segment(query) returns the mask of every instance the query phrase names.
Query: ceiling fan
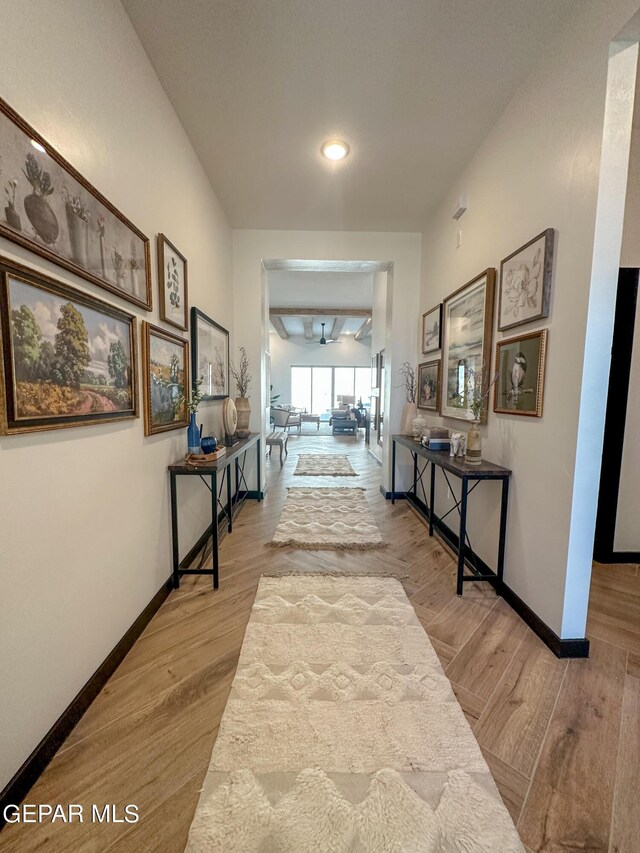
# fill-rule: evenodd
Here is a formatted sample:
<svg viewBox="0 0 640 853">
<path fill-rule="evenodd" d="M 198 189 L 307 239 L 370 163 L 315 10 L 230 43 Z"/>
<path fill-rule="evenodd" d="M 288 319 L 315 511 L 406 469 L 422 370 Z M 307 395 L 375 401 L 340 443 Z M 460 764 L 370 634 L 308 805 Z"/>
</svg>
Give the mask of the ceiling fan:
<svg viewBox="0 0 640 853">
<path fill-rule="evenodd" d="M 310 344 L 315 344 L 319 343 L 319 345 L 324 346 L 328 344 L 337 343 L 342 343 L 338 340 L 329 338 L 330 339 L 326 339 L 324 330 L 325 328 L 325 322 L 321 323 L 322 329 L 322 333 L 319 341 L 306 341 Z"/>
</svg>

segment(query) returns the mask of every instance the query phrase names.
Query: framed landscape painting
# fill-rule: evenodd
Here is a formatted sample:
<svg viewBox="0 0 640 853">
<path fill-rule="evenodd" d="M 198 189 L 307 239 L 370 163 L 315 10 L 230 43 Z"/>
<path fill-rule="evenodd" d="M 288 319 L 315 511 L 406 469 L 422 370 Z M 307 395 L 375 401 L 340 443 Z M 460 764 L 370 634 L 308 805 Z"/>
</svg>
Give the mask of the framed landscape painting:
<svg viewBox="0 0 640 853">
<path fill-rule="evenodd" d="M 423 314 L 422 321 L 422 350 L 423 354 L 437 351 L 441 348 L 442 326 L 442 303 L 441 303 Z"/>
<path fill-rule="evenodd" d="M 144 424 L 146 436 L 188 426 L 188 414 L 184 398 L 190 394 L 188 342 L 175 335 L 143 321 L 143 360 L 145 395 Z"/>
<path fill-rule="evenodd" d="M 58 265 L 147 310 L 152 308 L 149 240 L 28 124 L 0 99 L 0 179 L 3 202 L 0 206 L 0 234 Z"/>
<path fill-rule="evenodd" d="M 191 347 L 192 373 L 194 380 L 202 377 L 203 383 L 201 387 L 202 399 L 207 400 L 226 399 L 229 395 L 229 332 L 194 306 L 191 311 Z"/>
<path fill-rule="evenodd" d="M 442 395 L 441 416 L 473 421 L 471 398 L 476 389 L 485 399 L 480 420 L 484 424 L 487 418 L 486 398 L 489 387 L 489 368 L 491 356 L 495 278 L 495 269 L 489 268 L 446 298 L 443 304 L 443 321 L 444 331 L 442 361 Z"/>
<path fill-rule="evenodd" d="M 104 302 L 12 261 L 0 257 L 0 322 L 3 360 L 2 387 L 3 406 L 1 431 L 6 434 L 21 433 L 122 420 L 138 416 L 136 321 L 134 317 Z"/>
<path fill-rule="evenodd" d="M 549 316 L 555 233 L 551 227 L 538 235 L 501 262 L 498 317 L 498 330 L 503 331 Z"/>
<path fill-rule="evenodd" d="M 494 389 L 494 412 L 535 417 L 541 417 L 543 409 L 545 366 L 546 362 L 547 330 L 545 329 L 498 342 L 496 349 L 496 369 L 499 373 Z"/>
<path fill-rule="evenodd" d="M 441 361 L 439 359 L 432 361 L 423 363 L 418 366 L 417 387 L 417 408 L 430 411 L 439 412 L 440 406 L 440 369 Z"/>
<path fill-rule="evenodd" d="M 188 299 L 187 260 L 169 240 L 163 234 L 159 234 L 157 240 L 158 274 L 160 305 L 160 316 L 162 320 L 182 330 L 186 331 L 188 327 Z"/>
</svg>

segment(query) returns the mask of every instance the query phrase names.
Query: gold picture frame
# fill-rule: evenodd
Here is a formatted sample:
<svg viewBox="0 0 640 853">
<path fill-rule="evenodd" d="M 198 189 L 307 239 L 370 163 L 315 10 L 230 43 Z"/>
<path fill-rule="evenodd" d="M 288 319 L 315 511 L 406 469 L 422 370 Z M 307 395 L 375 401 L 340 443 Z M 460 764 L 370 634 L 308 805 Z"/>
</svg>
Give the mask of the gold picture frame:
<svg viewBox="0 0 640 853">
<path fill-rule="evenodd" d="M 548 330 L 544 329 L 499 341 L 496 346 L 496 370 L 499 374 L 494 387 L 493 412 L 498 413 L 541 418 L 543 413 L 544 387 L 548 338 Z M 532 366 L 535 366 L 535 382 L 533 382 Z"/>
<path fill-rule="evenodd" d="M 142 343 L 144 380 L 144 417 L 145 437 L 188 426 L 189 418 L 185 403 L 180 403 L 180 399 L 190 397 L 189 345 L 187 341 L 170 332 L 143 321 Z"/>
</svg>

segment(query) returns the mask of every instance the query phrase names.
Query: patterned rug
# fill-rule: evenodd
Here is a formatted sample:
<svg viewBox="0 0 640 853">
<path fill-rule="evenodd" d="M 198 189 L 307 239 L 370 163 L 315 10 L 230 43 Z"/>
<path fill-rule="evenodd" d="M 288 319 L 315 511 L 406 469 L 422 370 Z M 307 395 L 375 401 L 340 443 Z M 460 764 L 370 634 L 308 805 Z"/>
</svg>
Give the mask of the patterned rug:
<svg viewBox="0 0 640 853">
<path fill-rule="evenodd" d="M 359 476 L 352 467 L 347 455 L 335 454 L 300 454 L 294 475 L 299 476 Z"/>
<path fill-rule="evenodd" d="M 270 544 L 274 546 L 289 546 L 308 549 L 373 549 L 386 547 L 366 500 L 363 489 L 342 487 L 332 488 L 290 487 L 277 528 Z"/>
<path fill-rule="evenodd" d="M 523 853 L 523 848 L 479 748 L 434 651 L 399 582 L 395 579 L 290 576 L 261 579 L 242 647 L 238 667 L 216 741 L 186 848 L 189 853 L 310 853 L 316 851 L 371 853 Z"/>
</svg>

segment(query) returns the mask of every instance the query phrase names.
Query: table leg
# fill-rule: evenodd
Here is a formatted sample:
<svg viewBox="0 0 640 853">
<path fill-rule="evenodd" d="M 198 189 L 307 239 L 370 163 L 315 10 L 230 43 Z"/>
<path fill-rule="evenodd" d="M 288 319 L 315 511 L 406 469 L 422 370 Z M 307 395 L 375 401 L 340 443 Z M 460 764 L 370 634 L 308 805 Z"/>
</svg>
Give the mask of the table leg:
<svg viewBox="0 0 640 853">
<path fill-rule="evenodd" d="M 429 514 L 429 536 L 432 537 L 434 529 L 434 519 L 435 497 L 435 490 L 436 468 L 433 462 L 430 462 L 430 491 Z"/>
<path fill-rule="evenodd" d="M 499 587 L 502 587 L 504 568 L 504 564 L 506 537 L 507 515 L 509 485 L 509 481 L 506 477 L 502 482 L 501 510 L 500 519 L 499 547 L 498 556 L 497 574 Z"/>
<path fill-rule="evenodd" d="M 219 536 L 218 532 L 217 493 L 217 474 L 214 470 L 211 474 L 211 493 L 212 537 L 212 552 L 213 574 L 213 588 L 218 590 L 219 584 L 219 557 L 218 548 Z"/>
<path fill-rule="evenodd" d="M 233 528 L 233 511 L 232 494 L 231 471 L 229 467 L 227 467 L 222 475 L 226 477 L 226 483 L 228 519 L 228 532 L 231 533 Z"/>
<path fill-rule="evenodd" d="M 234 503 L 237 504 L 239 497 L 239 460 L 240 459 L 236 458 L 235 463 L 235 492 Z"/>
<path fill-rule="evenodd" d="M 463 578 L 465 562 L 464 558 L 466 538 L 467 496 L 468 498 L 468 482 L 466 477 L 462 477 L 460 517 L 459 546 L 457 577 L 457 586 L 456 591 L 458 596 L 461 596 L 463 591 Z"/>
<path fill-rule="evenodd" d="M 261 440 L 262 439 L 258 438 L 257 443 L 257 498 L 258 502 L 262 501 L 261 500 Z M 281 459 L 282 457 L 282 448 L 281 450 Z"/>
<path fill-rule="evenodd" d="M 417 491 L 418 469 L 418 456 L 417 452 L 411 452 L 413 459 L 413 489 L 414 497 L 418 498 L 417 497 Z"/>
<path fill-rule="evenodd" d="M 392 442 L 392 473 L 391 494 L 391 498 L 392 504 L 395 504 L 395 493 L 396 471 L 396 443 L 394 439 Z"/>
<path fill-rule="evenodd" d="M 178 589 L 180 580 L 179 569 L 179 556 L 178 533 L 177 500 L 176 475 L 173 471 L 170 474 L 170 488 L 172 539 L 172 557 L 173 561 L 172 584 L 174 589 Z"/>
</svg>

